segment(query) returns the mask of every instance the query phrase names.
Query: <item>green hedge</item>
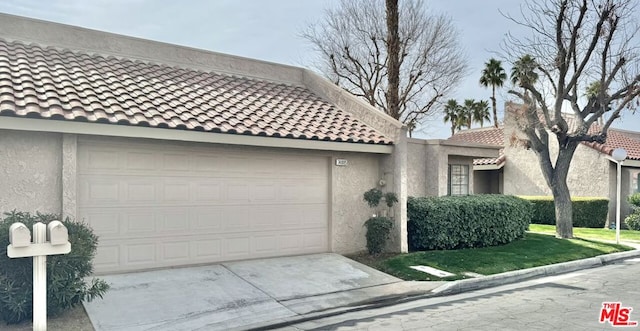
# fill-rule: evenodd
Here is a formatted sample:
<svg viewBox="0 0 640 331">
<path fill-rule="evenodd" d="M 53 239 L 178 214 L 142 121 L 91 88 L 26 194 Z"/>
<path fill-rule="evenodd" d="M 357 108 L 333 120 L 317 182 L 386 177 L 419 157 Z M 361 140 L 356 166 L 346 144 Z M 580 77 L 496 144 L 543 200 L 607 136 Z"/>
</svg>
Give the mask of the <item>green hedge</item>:
<svg viewBox="0 0 640 331">
<path fill-rule="evenodd" d="M 410 250 L 424 250 L 453 249 L 492 246 L 505 244 L 522 237 L 530 224 L 531 214 L 531 204 L 525 200 L 513 196 L 497 195 L 469 195 L 471 196 L 408 198 L 408 237 Z"/>
<path fill-rule="evenodd" d="M 609 200 L 607 198 L 591 197 L 572 197 L 573 213 L 573 227 L 596 228 L 604 228 L 607 220 Z M 520 197 L 532 202 L 533 206 L 532 224 L 546 224 L 555 225 L 555 211 L 553 197 L 547 196 L 522 196 Z"/>
</svg>

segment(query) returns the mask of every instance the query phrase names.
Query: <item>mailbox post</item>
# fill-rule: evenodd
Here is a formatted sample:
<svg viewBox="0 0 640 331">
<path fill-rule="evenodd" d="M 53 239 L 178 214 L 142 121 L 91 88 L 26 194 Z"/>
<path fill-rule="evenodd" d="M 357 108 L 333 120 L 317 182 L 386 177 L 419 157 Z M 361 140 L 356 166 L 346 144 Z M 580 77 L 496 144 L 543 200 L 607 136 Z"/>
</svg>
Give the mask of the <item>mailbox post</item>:
<svg viewBox="0 0 640 331">
<path fill-rule="evenodd" d="M 46 255 L 68 254 L 71 250 L 71 246 L 68 240 L 68 232 L 65 226 L 59 221 L 53 221 L 46 225 L 40 222 L 33 225 L 34 239 L 32 244 L 31 239 L 31 234 L 28 228 L 22 223 L 15 223 L 11 225 L 9 231 L 10 245 L 7 246 L 7 254 L 9 258 L 33 257 L 33 331 L 45 331 L 47 327 L 47 314 L 46 310 L 47 306 L 46 297 L 47 288 L 46 283 Z"/>
</svg>

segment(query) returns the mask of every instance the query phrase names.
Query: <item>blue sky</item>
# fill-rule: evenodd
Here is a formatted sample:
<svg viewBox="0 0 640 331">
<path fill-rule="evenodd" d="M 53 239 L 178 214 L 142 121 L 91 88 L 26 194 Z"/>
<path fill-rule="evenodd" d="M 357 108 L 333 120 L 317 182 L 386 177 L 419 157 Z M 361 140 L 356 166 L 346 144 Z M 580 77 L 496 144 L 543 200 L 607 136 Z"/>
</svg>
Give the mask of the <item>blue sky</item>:
<svg viewBox="0 0 640 331">
<path fill-rule="evenodd" d="M 144 38 L 270 61 L 307 67 L 314 55 L 310 45 L 298 33 L 307 23 L 319 20 L 323 14 L 323 9 L 336 3 L 330 0 L 217 0 L 213 1 L 201 0 L 171 1 L 163 0 L 3 0 L 0 4 L 0 12 L 74 25 L 105 31 Z M 505 19 L 499 11 L 517 15 L 524 0 L 487 0 L 483 1 L 465 0 L 426 0 L 429 10 L 450 16 L 460 33 L 460 42 L 466 52 L 470 67 L 468 76 L 458 87 L 456 93 L 452 97 L 460 100 L 466 98 L 489 99 L 490 91 L 481 87 L 477 82 L 484 63 L 498 51 L 505 34 L 509 31 L 517 33 L 517 26 Z M 417 136 L 425 138 L 447 138 L 451 129 L 438 117 L 425 124 L 425 128 Z M 625 129 L 640 130 L 640 113 L 632 116 L 625 116 L 615 126 Z M 499 106 L 508 97 L 505 90 L 498 97 Z"/>
</svg>

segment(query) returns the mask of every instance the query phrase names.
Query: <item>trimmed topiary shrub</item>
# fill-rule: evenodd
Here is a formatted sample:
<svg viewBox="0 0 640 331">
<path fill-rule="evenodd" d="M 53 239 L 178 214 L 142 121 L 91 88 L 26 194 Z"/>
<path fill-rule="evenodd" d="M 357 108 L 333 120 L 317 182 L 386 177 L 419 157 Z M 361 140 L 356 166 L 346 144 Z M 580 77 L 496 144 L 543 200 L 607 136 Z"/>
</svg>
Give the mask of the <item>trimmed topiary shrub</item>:
<svg viewBox="0 0 640 331">
<path fill-rule="evenodd" d="M 382 252 L 385 247 L 386 243 L 389 238 L 390 232 L 393 226 L 393 222 L 389 218 L 385 217 L 373 217 L 364 222 L 367 229 L 366 236 L 366 244 L 369 254 L 378 254 Z"/>
<path fill-rule="evenodd" d="M 102 280 L 96 279 L 89 281 L 85 279 L 92 274 L 93 268 L 91 261 L 95 255 L 98 239 L 89 226 L 83 223 L 72 221 L 67 218 L 63 223 L 67 228 L 71 245 L 71 253 L 64 255 L 52 255 L 47 257 L 47 312 L 49 316 L 54 316 L 80 304 L 84 301 L 90 301 L 98 297 L 102 297 L 109 287 L 107 283 Z M 0 221 L 0 316 L 8 323 L 13 324 L 32 318 L 32 285 L 33 261 L 32 257 L 18 258 L 11 258 L 7 256 L 6 248 L 9 244 L 9 227 L 16 222 L 24 223 L 31 231 L 34 223 L 41 222 L 46 224 L 51 221 L 59 219 L 59 215 L 43 214 L 30 215 L 30 213 L 14 211 L 10 213 L 6 213 L 4 219 Z"/>
<path fill-rule="evenodd" d="M 527 201 L 513 196 L 497 195 L 469 195 L 471 196 L 408 198 L 408 236 L 410 250 L 429 250 L 466 248 L 492 246 L 505 244 L 523 236 L 528 228 L 531 218 L 531 204 Z"/>
<path fill-rule="evenodd" d="M 572 197 L 573 215 L 573 227 L 596 228 L 604 228 L 607 220 L 609 200 L 607 198 L 589 197 Z M 533 210 L 531 224 L 546 224 L 555 225 L 555 207 L 552 196 L 521 196 L 521 198 L 528 200 L 533 204 Z"/>
</svg>

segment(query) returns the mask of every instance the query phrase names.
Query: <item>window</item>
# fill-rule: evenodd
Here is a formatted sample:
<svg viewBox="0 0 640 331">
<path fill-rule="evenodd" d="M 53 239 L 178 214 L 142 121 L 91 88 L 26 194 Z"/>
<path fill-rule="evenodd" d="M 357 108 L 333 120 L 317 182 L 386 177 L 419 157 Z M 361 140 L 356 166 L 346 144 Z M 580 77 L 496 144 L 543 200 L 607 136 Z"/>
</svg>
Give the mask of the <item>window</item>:
<svg viewBox="0 0 640 331">
<path fill-rule="evenodd" d="M 448 187 L 449 195 L 465 195 L 469 194 L 469 165 L 459 165 L 451 164 L 449 166 Z"/>
</svg>

